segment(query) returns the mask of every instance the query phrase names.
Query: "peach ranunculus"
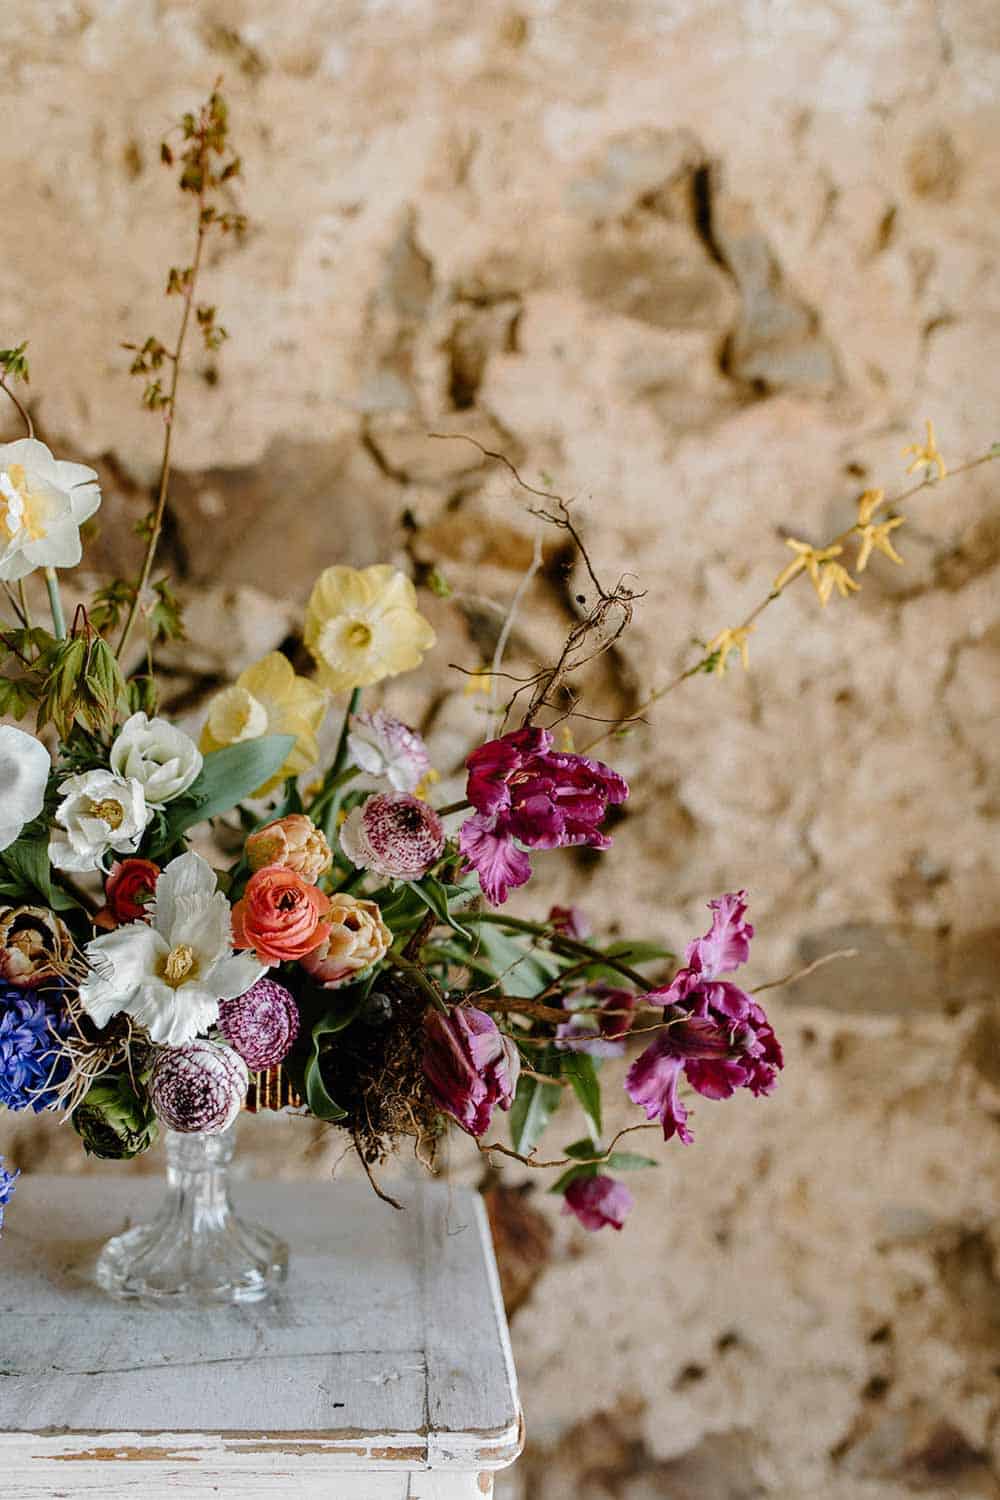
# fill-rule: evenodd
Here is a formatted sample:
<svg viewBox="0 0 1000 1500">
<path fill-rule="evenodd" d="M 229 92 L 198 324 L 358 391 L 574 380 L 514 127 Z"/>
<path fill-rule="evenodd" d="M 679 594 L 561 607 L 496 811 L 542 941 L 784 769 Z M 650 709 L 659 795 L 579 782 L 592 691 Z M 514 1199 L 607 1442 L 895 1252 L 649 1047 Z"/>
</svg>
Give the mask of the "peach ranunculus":
<svg viewBox="0 0 1000 1500">
<path fill-rule="evenodd" d="M 300 959 L 323 942 L 327 929 L 325 919 L 330 903 L 329 897 L 293 870 L 270 864 L 251 875 L 242 898 L 232 909 L 233 945 L 238 949 L 253 949 L 261 962 L 271 964 Z"/>
<path fill-rule="evenodd" d="M 348 893 L 336 893 L 332 896 L 327 918 L 329 923 L 322 943 L 303 958 L 302 966 L 323 989 L 334 989 L 354 980 L 361 972 L 380 960 L 388 950 L 392 941 L 392 933 L 384 921 L 378 903 L 355 897 Z"/>
<path fill-rule="evenodd" d="M 246 857 L 252 872 L 269 865 L 279 866 L 292 870 L 313 884 L 332 867 L 332 854 L 325 835 L 306 814 L 293 813 L 272 822 L 250 834 L 246 842 Z"/>
</svg>

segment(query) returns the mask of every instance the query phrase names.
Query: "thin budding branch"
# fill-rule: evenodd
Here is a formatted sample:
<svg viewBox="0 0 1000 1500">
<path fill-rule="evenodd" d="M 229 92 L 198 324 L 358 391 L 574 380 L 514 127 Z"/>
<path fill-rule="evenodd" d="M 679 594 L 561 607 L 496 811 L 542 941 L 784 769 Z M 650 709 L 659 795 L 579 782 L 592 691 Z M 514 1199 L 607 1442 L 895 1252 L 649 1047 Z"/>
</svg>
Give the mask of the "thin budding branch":
<svg viewBox="0 0 1000 1500">
<path fill-rule="evenodd" d="M 926 489 L 935 487 L 959 475 L 967 473 L 1000 457 L 1000 445 L 995 445 L 990 450 L 948 471 L 943 477 L 932 473 L 929 466 L 924 478 L 894 496 L 884 496 L 871 510 L 871 519 L 886 507 L 897 507 Z M 632 718 L 639 717 L 690 678 L 706 671 L 715 658 L 715 653 L 706 650 L 698 661 L 680 672 L 661 688 L 654 691 L 633 710 Z M 787 591 L 799 576 L 809 576 L 804 572 L 795 575 L 779 588 L 772 587 L 770 591 L 735 628 L 737 632 L 748 631 L 767 608 Z M 611 727 L 582 747 L 587 754 L 619 732 L 628 721 L 620 719 Z M 816 551 L 842 546 L 861 529 L 856 521 Z"/>
</svg>

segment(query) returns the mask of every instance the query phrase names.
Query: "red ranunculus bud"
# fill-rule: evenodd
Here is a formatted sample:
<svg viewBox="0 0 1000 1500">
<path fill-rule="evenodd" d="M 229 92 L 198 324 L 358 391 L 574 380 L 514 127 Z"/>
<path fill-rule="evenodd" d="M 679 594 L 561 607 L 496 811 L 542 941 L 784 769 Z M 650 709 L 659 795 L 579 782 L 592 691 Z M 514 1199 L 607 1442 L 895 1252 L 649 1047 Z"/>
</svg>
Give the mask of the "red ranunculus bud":
<svg viewBox="0 0 1000 1500">
<path fill-rule="evenodd" d="M 106 905 L 96 918 L 97 925 L 109 928 L 147 918 L 161 869 L 150 860 L 136 857 L 115 862 L 108 877 L 105 890 Z"/>
</svg>

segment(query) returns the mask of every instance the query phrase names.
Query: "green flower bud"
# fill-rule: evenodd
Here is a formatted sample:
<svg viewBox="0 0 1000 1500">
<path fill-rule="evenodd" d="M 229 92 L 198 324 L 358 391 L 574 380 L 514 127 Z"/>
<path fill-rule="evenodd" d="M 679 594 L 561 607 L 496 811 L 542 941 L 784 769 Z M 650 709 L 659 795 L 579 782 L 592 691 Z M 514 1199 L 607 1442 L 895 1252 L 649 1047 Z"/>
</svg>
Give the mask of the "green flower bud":
<svg viewBox="0 0 1000 1500">
<path fill-rule="evenodd" d="M 157 1125 L 153 1111 L 147 1097 L 136 1093 L 127 1074 L 108 1074 L 96 1081 L 71 1116 L 74 1127 L 81 1138 L 87 1153 L 102 1159 L 118 1160 L 131 1159 L 148 1149 L 157 1139 Z"/>
</svg>

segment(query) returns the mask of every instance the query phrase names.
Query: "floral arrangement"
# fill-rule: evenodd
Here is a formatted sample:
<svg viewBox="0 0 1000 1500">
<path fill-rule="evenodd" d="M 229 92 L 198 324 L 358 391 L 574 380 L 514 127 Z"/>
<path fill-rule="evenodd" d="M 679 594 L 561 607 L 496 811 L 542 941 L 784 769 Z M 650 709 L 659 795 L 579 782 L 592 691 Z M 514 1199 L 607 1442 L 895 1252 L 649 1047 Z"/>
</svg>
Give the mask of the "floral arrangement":
<svg viewBox="0 0 1000 1500">
<path fill-rule="evenodd" d="M 771 1093 L 783 1068 L 782 1050 L 758 997 L 732 978 L 748 958 L 753 931 L 743 890 L 711 898 L 708 931 L 689 942 L 679 967 L 658 941 L 592 938 L 581 912 L 562 906 L 528 919 L 505 905 L 548 850 L 609 847 L 608 817 L 630 794 L 624 776 L 588 752 L 629 726 L 612 726 L 581 754 L 566 737 L 567 677 L 619 637 L 638 596 L 623 585 L 604 589 L 561 497 L 527 485 L 503 456 L 486 452 L 547 507 L 536 511 L 582 549 L 593 593 L 559 660 L 519 687 L 487 742 L 469 750 L 461 799 L 435 807 L 436 777 L 425 741 L 370 696 L 381 682 L 418 668 L 436 642 L 412 581 L 392 565 L 325 568 L 304 608 L 301 661 L 272 651 L 215 696 L 196 740 L 159 712 L 153 658 L 162 640 L 182 637 L 179 603 L 153 566 L 166 510 L 180 371 L 190 330 L 215 351 L 226 337 L 213 308 L 195 299 L 206 238 L 242 233 L 242 216 L 227 201 L 240 166 L 229 145 L 226 106 L 217 91 L 161 152 L 194 202 L 195 248 L 190 265 L 170 269 L 166 292 L 180 300 L 180 331 L 171 347 L 153 336 L 131 350 L 145 405 L 164 420 L 163 465 L 136 580 L 113 580 L 66 623 L 57 572 L 81 561 L 81 531 L 102 503 L 97 472 L 54 456 L 36 436 L 14 385 L 29 378 L 24 344 L 0 352 L 0 386 L 24 418 L 27 436 L 0 447 L 0 579 L 8 605 L 0 713 L 35 727 L 0 726 L 0 1106 L 67 1115 L 89 1154 L 127 1160 L 151 1147 L 159 1131 L 223 1132 L 243 1109 L 292 1108 L 342 1128 L 370 1172 L 403 1139 L 429 1164 L 450 1123 L 493 1152 L 560 1173 L 553 1188 L 585 1228 L 621 1227 L 634 1201 L 620 1175 L 656 1163 L 603 1138 L 601 1068 L 636 1043 L 623 1088 L 642 1116 L 626 1130 L 657 1129 L 666 1141 L 692 1142 L 691 1111 L 682 1089 L 709 1100 Z M 856 521 L 824 547 L 788 538 L 794 557 L 747 620 L 714 636 L 693 664 L 640 707 L 639 713 L 697 673 L 723 674 L 734 651 L 747 664 L 748 638 L 761 611 L 804 575 L 822 602 L 857 591 L 844 548 L 857 541 L 854 576 L 879 552 L 897 564 L 898 502 L 946 476 L 931 427 L 911 466 L 922 475 L 890 510 L 881 489 L 861 496 Z M 587 1131 L 552 1162 L 538 1159 L 539 1137 L 567 1097 L 579 1104 Z M 45 578 L 52 629 L 34 622 L 26 581 Z M 0 1162 L 0 1222 L 19 1173 Z M 336 750 L 320 765 L 321 726 L 333 714 Z M 489 1139 L 498 1109 L 509 1117 L 510 1145 Z M 486 679 L 501 677 L 503 637 Z M 220 830 L 234 851 L 220 868 Z"/>
</svg>

